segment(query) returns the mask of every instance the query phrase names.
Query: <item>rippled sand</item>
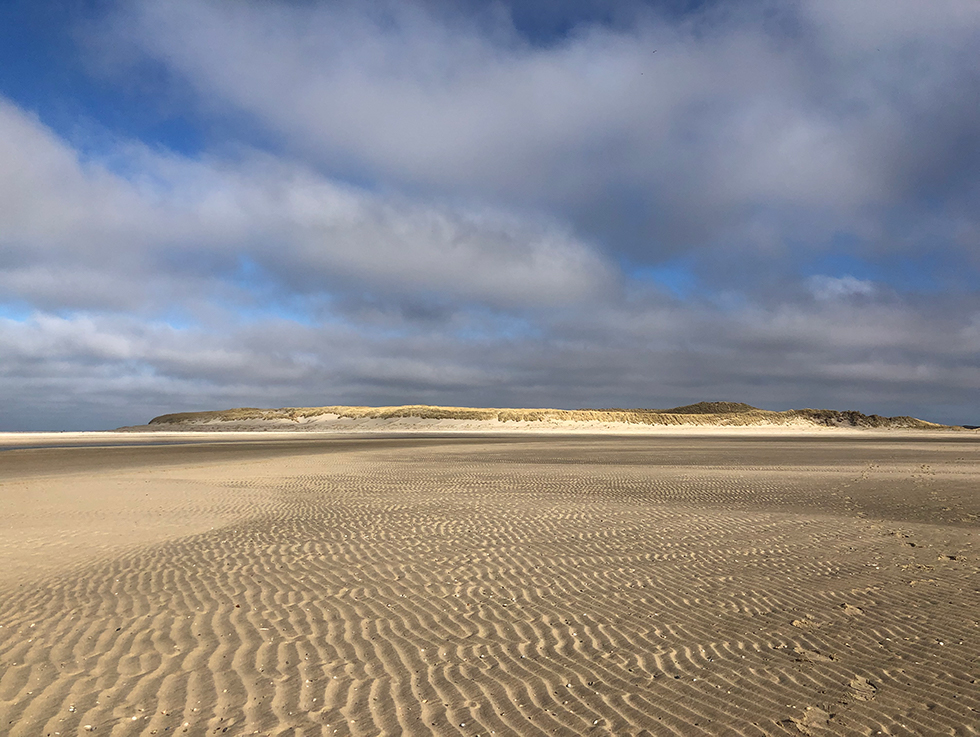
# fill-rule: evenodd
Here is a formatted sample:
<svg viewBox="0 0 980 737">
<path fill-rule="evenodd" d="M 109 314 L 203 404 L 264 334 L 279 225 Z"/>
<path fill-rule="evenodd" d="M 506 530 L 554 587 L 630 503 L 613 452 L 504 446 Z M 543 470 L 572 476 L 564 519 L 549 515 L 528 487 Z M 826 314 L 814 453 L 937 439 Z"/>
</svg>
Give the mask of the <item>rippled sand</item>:
<svg viewBox="0 0 980 737">
<path fill-rule="evenodd" d="M 129 437 L 124 447 L 55 447 L 0 450 L 0 735 L 226 735 L 533 734 L 561 735 L 978 734 L 980 720 L 980 437 L 963 434 L 825 437 L 469 437 L 232 439 L 144 445 Z"/>
</svg>

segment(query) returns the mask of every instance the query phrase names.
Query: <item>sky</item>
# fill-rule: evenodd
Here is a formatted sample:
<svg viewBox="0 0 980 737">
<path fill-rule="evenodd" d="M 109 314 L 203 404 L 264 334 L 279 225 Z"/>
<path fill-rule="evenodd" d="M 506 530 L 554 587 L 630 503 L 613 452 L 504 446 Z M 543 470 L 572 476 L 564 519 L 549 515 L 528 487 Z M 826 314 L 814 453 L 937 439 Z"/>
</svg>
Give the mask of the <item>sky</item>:
<svg viewBox="0 0 980 737">
<path fill-rule="evenodd" d="M 821 407 L 980 425 L 980 4 L 973 0 L 780 0 L 606 0 L 262 0 L 6 0 L 0 4 L 0 431 L 96 430 L 143 423 L 161 413 L 237 407 L 412 404 L 514 407 L 665 408 L 702 400 L 742 401 L 768 409 Z"/>
</svg>

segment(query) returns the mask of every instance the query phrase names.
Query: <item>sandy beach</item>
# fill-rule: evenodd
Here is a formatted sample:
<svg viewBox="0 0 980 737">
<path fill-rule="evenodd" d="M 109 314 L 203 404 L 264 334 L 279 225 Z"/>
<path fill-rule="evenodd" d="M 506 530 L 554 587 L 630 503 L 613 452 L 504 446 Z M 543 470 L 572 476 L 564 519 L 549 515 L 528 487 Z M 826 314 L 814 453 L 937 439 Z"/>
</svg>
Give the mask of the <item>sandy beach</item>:
<svg viewBox="0 0 980 737">
<path fill-rule="evenodd" d="M 679 430 L 626 434 L 476 434 L 425 425 L 403 434 L 111 433 L 0 436 L 0 733 L 11 735 L 461 735 L 976 735 L 980 725 L 980 434 L 907 431 Z"/>
</svg>

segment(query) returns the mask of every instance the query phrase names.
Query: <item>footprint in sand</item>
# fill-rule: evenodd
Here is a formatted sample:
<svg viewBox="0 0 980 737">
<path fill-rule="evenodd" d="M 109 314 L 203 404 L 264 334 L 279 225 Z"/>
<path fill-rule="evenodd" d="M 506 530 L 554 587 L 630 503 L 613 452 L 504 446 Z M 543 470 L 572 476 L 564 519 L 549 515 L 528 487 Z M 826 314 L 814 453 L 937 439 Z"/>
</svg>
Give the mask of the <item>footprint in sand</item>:
<svg viewBox="0 0 980 737">
<path fill-rule="evenodd" d="M 826 655 L 816 651 L 799 647 L 793 648 L 798 655 L 798 662 L 831 662 L 836 659 L 831 655 Z"/>
<path fill-rule="evenodd" d="M 802 717 L 796 718 L 792 718 L 792 722 L 802 734 L 809 735 L 819 734 L 825 730 L 829 725 L 830 720 L 834 715 L 819 707 L 814 706 L 810 706 L 805 709 Z"/>
<path fill-rule="evenodd" d="M 870 701 L 874 699 L 877 692 L 877 687 L 871 681 L 864 677 L 860 676 L 856 676 L 848 683 L 853 695 L 856 699 L 863 701 Z"/>
</svg>

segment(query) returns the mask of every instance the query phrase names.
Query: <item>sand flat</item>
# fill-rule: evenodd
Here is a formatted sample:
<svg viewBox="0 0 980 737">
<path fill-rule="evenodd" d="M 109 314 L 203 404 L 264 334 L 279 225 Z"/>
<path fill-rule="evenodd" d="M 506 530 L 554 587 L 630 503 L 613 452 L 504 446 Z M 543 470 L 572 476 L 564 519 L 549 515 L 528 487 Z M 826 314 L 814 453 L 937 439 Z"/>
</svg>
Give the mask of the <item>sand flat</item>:
<svg viewBox="0 0 980 737">
<path fill-rule="evenodd" d="M 7 441 L 0 463 L 0 734 L 141 735 L 616 734 L 978 734 L 980 719 L 980 442 L 976 434 L 743 434 L 619 436 L 203 437 L 190 440 L 66 438 L 32 449 L 30 437 Z"/>
</svg>

